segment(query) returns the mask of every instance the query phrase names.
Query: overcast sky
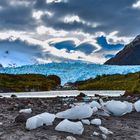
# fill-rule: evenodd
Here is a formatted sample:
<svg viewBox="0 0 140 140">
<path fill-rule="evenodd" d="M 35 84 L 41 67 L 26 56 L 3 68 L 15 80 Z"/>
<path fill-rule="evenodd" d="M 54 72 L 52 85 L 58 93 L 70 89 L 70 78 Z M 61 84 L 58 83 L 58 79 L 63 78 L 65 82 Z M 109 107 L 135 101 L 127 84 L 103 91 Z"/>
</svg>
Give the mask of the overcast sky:
<svg viewBox="0 0 140 140">
<path fill-rule="evenodd" d="M 114 55 L 128 43 L 140 33 L 140 0 L 0 0 L 0 50 L 2 42 L 6 40 L 8 44 L 12 42 L 18 42 L 19 46 L 17 44 L 18 50 L 15 46 L 13 49 L 18 52 L 22 51 L 24 46 L 24 53 L 26 53 L 35 59 L 37 63 L 45 63 L 54 61 L 77 60 L 87 61 L 95 63 L 104 63 L 108 59 Z M 19 41 L 24 42 L 24 45 L 20 45 Z"/>
</svg>

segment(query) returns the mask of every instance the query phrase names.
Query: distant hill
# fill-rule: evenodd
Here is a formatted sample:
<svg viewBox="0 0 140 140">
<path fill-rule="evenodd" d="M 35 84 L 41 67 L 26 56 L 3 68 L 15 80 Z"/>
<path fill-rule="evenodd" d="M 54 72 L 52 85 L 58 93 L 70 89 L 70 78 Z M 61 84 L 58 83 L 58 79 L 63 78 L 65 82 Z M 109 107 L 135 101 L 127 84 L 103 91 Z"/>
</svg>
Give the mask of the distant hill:
<svg viewBox="0 0 140 140">
<path fill-rule="evenodd" d="M 1 63 L 0 66 L 1 67 L 3 67 Z"/>
<path fill-rule="evenodd" d="M 0 74 L 0 92 L 21 92 L 38 91 L 44 91 L 56 89 L 59 85 L 60 87 L 61 82 L 60 78 L 58 76 L 52 75 L 47 76 L 38 74 L 16 74 L 18 75 L 10 74 Z"/>
<path fill-rule="evenodd" d="M 97 78 L 91 79 L 93 78 L 86 80 L 82 81 L 78 81 L 72 84 L 78 89 L 81 90 L 124 90 L 134 93 L 140 93 L 140 72 L 136 72 L 136 73 L 122 74 L 107 75 L 99 76 L 95 77 Z"/>
<path fill-rule="evenodd" d="M 130 43 L 124 47 L 124 49 L 119 52 L 115 55 L 116 56 L 112 58 L 105 62 L 105 64 L 112 65 L 140 65 L 140 35 L 138 36 Z"/>
</svg>

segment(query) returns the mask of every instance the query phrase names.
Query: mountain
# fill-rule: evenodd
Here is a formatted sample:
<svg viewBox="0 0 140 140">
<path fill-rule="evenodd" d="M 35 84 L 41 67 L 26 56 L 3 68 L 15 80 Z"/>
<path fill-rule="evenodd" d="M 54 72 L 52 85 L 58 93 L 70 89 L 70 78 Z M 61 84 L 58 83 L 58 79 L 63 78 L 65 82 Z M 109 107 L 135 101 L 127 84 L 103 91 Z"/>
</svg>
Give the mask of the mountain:
<svg viewBox="0 0 140 140">
<path fill-rule="evenodd" d="M 1 63 L 0 66 L 1 67 L 3 67 Z"/>
<path fill-rule="evenodd" d="M 140 71 L 140 66 L 114 66 L 94 64 L 82 63 L 72 63 L 68 62 L 70 63 L 52 63 L 44 64 L 32 65 L 28 65 L 19 67 L 11 68 L 13 67 L 2 68 L 0 69 L 0 73 L 17 74 L 28 74 L 30 73 L 48 75 L 56 75 L 60 77 L 61 79 L 61 83 L 62 85 L 66 83 L 71 82 L 79 81 L 87 79 L 96 77 L 97 75 L 112 74 L 126 74 L 132 72 L 136 72 Z"/>
<path fill-rule="evenodd" d="M 140 65 L 140 35 L 138 35 L 133 41 L 124 47 L 124 49 L 119 52 L 115 55 L 116 56 L 112 58 L 105 62 L 105 64 L 112 65 Z"/>
</svg>

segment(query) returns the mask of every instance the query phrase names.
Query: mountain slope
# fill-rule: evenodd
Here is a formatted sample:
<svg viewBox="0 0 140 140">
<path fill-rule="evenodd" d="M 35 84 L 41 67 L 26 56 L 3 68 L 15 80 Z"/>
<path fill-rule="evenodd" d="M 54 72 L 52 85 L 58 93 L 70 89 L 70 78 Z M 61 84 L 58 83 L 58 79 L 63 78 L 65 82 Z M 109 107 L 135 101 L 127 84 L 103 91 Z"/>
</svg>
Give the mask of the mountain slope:
<svg viewBox="0 0 140 140">
<path fill-rule="evenodd" d="M 129 44 L 125 46 L 123 50 L 122 50 L 118 53 L 117 53 L 115 57 L 112 58 L 105 62 L 105 64 L 112 65 L 140 65 L 140 35 L 138 36 Z"/>
</svg>

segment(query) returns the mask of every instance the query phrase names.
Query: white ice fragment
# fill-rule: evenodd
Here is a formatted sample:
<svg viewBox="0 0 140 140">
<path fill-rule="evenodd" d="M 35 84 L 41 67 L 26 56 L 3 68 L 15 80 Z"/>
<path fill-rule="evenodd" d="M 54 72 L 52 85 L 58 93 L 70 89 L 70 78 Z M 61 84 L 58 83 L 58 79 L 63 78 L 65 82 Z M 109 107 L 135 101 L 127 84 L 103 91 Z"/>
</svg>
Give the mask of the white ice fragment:
<svg viewBox="0 0 140 140">
<path fill-rule="evenodd" d="M 99 110 L 101 107 L 101 106 L 97 101 L 93 101 L 90 103 L 90 107 L 95 108 L 93 107 L 97 107 Z"/>
<path fill-rule="evenodd" d="M 91 124 L 99 126 L 100 124 L 101 126 L 101 119 L 93 119 L 92 121 L 91 119 Z"/>
<path fill-rule="evenodd" d="M 66 139 L 67 140 L 76 140 L 76 138 L 71 136 L 67 136 Z"/>
<path fill-rule="evenodd" d="M 101 134 L 95 131 L 93 133 L 94 136 L 99 136 Z"/>
<path fill-rule="evenodd" d="M 93 109 L 93 113 L 96 113 L 98 110 L 98 108 L 96 107 L 91 108 Z"/>
<path fill-rule="evenodd" d="M 140 112 L 140 100 L 139 100 L 134 103 L 134 107 L 137 112 Z"/>
<path fill-rule="evenodd" d="M 104 134 L 102 134 L 102 138 L 105 140 L 107 139 L 107 136 Z"/>
<path fill-rule="evenodd" d="M 103 133 L 107 135 L 109 134 L 113 134 L 113 132 L 108 130 L 108 129 L 102 126 L 99 126 L 99 128 L 101 131 Z"/>
<path fill-rule="evenodd" d="M 110 116 L 109 113 L 103 110 L 104 111 L 98 111 L 94 114 L 96 114 L 100 116 L 104 116 L 109 117 Z"/>
<path fill-rule="evenodd" d="M 43 122 L 40 116 L 37 115 L 32 117 L 28 119 L 27 118 L 26 125 L 26 129 L 30 130 L 35 129 L 39 127 L 43 126 Z"/>
<path fill-rule="evenodd" d="M 104 105 L 106 110 L 110 112 L 112 114 L 116 116 L 121 116 L 127 113 L 128 112 L 128 108 L 126 104 L 124 102 L 112 100 L 111 101 L 107 101 L 105 105 Z"/>
<path fill-rule="evenodd" d="M 70 121 L 66 119 L 64 120 L 58 124 L 55 128 L 55 130 L 59 131 L 68 132 L 74 134 L 81 135 L 83 133 L 84 129 L 84 128 L 81 122 L 80 121 L 76 122 L 74 122 Z"/>
<path fill-rule="evenodd" d="M 88 105 L 79 105 L 81 106 L 76 106 L 70 109 L 57 113 L 56 116 L 58 118 L 70 119 L 74 120 L 78 119 L 82 119 L 91 117 L 93 113 L 93 109 Z"/>
<path fill-rule="evenodd" d="M 21 113 L 28 113 L 28 114 L 32 113 L 32 109 L 30 108 L 28 109 L 22 109 L 18 112 Z"/>
<path fill-rule="evenodd" d="M 133 110 L 133 104 L 127 101 L 124 101 L 124 102 L 127 106 L 127 113 L 131 113 Z"/>
<path fill-rule="evenodd" d="M 32 117 L 28 119 L 27 118 L 26 125 L 26 129 L 30 130 L 35 129 L 44 125 L 44 124 L 48 126 L 48 125 L 52 125 L 54 121 L 55 117 L 55 116 L 56 115 L 52 114 L 46 112 L 41 114 L 40 114 Z"/>
<path fill-rule="evenodd" d="M 53 123 L 55 119 L 55 115 L 53 114 L 52 114 L 45 112 L 46 113 L 39 114 L 39 118 L 40 116 L 43 122 L 43 124 L 48 125 L 46 126 L 50 125 L 53 125 Z"/>
<path fill-rule="evenodd" d="M 90 121 L 88 119 L 84 119 L 82 120 L 81 120 L 83 124 L 85 124 L 90 125 Z"/>
</svg>

